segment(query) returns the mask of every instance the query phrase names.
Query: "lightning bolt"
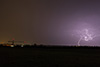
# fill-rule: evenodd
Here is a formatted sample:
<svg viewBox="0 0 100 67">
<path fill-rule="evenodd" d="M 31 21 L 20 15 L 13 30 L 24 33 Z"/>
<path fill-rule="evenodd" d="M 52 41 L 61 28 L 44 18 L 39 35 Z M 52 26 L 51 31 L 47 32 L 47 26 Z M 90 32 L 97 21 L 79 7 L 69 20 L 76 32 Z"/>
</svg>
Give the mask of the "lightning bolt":
<svg viewBox="0 0 100 67">
<path fill-rule="evenodd" d="M 95 37 L 97 36 L 93 36 L 90 32 L 89 34 L 89 30 L 87 29 L 82 30 L 84 31 L 80 31 L 80 39 L 78 41 L 78 46 L 80 46 L 81 39 L 82 40 L 88 41 L 91 40 Z"/>
</svg>

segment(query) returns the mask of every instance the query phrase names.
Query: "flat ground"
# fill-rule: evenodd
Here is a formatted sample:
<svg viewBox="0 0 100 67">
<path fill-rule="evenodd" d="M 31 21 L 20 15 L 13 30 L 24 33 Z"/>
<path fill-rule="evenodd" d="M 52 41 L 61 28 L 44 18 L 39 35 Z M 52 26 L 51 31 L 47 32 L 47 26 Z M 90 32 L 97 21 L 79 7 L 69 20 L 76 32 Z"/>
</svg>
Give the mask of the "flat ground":
<svg viewBox="0 0 100 67">
<path fill-rule="evenodd" d="M 98 49 L 88 48 L 90 49 L 86 48 L 15 48 L 1 47 L 0 50 L 0 65 L 3 65 L 3 67 L 5 66 L 10 67 L 87 67 L 85 66 L 90 67 L 100 67 L 100 51 L 99 47 Z"/>
</svg>

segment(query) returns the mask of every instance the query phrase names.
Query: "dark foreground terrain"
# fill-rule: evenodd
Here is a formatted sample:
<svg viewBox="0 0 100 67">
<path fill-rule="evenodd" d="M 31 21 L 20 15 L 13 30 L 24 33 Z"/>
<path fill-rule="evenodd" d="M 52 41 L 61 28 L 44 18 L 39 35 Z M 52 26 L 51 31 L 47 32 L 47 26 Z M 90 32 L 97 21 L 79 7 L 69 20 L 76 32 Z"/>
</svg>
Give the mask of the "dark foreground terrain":
<svg viewBox="0 0 100 67">
<path fill-rule="evenodd" d="M 50 47 L 46 48 L 47 47 L 43 48 L 44 47 L 38 48 L 34 48 L 26 47 L 28 48 L 23 47 L 25 48 L 18 47 L 14 48 L 16 47 L 12 48 L 8 47 L 0 47 L 0 67 L 5 67 L 3 66 L 10 67 L 87 67 L 85 66 L 90 67 L 100 67 L 100 48 L 82 48 L 76 47 L 72 48 L 74 47 L 70 48 L 69 47 L 65 48 L 48 48 Z"/>
</svg>

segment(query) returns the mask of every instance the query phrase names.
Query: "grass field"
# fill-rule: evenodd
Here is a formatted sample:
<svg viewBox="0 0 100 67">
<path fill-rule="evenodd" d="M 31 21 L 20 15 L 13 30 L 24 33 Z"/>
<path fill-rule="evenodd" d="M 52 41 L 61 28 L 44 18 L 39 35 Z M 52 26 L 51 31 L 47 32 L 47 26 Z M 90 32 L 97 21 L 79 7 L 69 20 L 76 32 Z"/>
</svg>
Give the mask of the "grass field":
<svg viewBox="0 0 100 67">
<path fill-rule="evenodd" d="M 1 47 L 0 50 L 0 65 L 9 67 L 87 67 L 85 66 L 90 67 L 100 67 L 100 50 L 99 48 L 95 49 L 91 48 L 87 49 L 89 48 L 15 48 Z"/>
</svg>

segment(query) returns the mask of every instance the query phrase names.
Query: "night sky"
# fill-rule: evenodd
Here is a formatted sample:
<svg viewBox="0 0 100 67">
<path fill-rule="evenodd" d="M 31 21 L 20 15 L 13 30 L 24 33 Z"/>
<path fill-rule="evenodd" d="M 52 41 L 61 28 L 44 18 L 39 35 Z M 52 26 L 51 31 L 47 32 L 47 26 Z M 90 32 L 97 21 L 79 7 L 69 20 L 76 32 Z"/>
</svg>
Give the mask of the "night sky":
<svg viewBox="0 0 100 67">
<path fill-rule="evenodd" d="M 0 0 L 0 42 L 7 42 L 8 40 L 12 40 L 12 38 L 15 38 L 15 40 L 20 41 L 25 41 L 33 43 L 41 44 L 56 45 L 69 45 L 76 44 L 80 37 L 77 31 L 85 29 L 88 29 L 94 33 L 94 35 L 98 35 L 98 37 L 97 37 L 92 40 L 87 42 L 82 40 L 81 44 L 82 43 L 84 43 L 89 45 L 93 44 L 98 45 L 100 45 L 100 35 L 99 37 L 100 31 L 100 1 L 98 0 Z"/>
</svg>

